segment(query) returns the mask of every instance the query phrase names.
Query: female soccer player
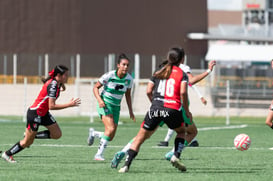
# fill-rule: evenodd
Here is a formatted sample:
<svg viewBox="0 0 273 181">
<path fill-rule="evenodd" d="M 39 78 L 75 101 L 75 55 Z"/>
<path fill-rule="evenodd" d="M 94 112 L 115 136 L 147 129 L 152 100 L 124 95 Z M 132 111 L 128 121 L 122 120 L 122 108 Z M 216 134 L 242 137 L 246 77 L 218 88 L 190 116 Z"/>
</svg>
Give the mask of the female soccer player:
<svg viewBox="0 0 273 181">
<path fill-rule="evenodd" d="M 132 107 L 131 100 L 131 90 L 133 83 L 133 79 L 128 72 L 129 64 L 129 58 L 125 54 L 121 54 L 118 59 L 117 69 L 109 72 L 103 75 L 95 85 L 93 89 L 93 92 L 98 102 L 97 106 L 97 110 L 100 116 L 105 127 L 104 133 L 95 130 L 92 128 L 89 129 L 88 145 L 92 145 L 95 137 L 100 137 L 100 145 L 96 154 L 93 160 L 97 160 L 104 161 L 103 153 L 109 141 L 113 140 L 117 129 L 119 119 L 120 111 L 120 103 L 124 93 L 125 95 L 130 117 L 135 123 L 135 118 Z M 104 86 L 101 96 L 99 93 L 99 89 Z"/>
<path fill-rule="evenodd" d="M 188 79 L 185 73 L 178 67 L 184 57 L 184 50 L 180 48 L 173 48 L 168 51 L 168 60 L 167 64 L 163 68 L 158 71 L 156 71 L 148 84 L 147 93 L 150 100 L 152 100 L 152 104 L 144 119 L 143 124 L 133 142 L 128 152 L 124 166 L 118 171 L 122 173 L 128 172 L 131 164 L 133 160 L 137 155 L 141 146 L 147 138 L 149 138 L 154 132 L 154 131 L 162 121 L 167 124 L 169 128 L 174 129 L 177 133 L 175 141 L 175 152 L 171 160 L 172 165 L 182 171 L 186 171 L 186 167 L 181 163 L 179 161 L 180 156 L 183 146 L 184 148 L 185 134 L 185 128 L 183 123 L 183 119 L 181 111 L 181 107 L 182 105 L 181 100 L 182 100 L 184 109 L 188 118 L 192 116 L 188 108 L 188 100 L 187 89 Z"/>
<path fill-rule="evenodd" d="M 180 67 L 182 71 L 186 73 L 189 79 L 189 83 L 193 85 L 198 82 L 204 78 L 212 71 L 214 66 L 216 65 L 216 61 L 211 61 L 209 64 L 209 69 L 206 71 L 202 73 L 195 76 L 191 75 L 191 71 L 189 66 L 183 64 L 184 62 L 184 58 L 179 66 Z M 189 142 L 190 143 L 195 143 L 195 145 L 199 143 L 197 141 L 195 138 L 198 132 L 195 124 L 192 119 L 187 118 L 185 114 L 185 112 L 182 106 L 182 113 L 184 120 L 186 124 L 186 133 L 187 131 L 185 142 L 185 146 L 187 146 Z M 112 160 L 111 165 L 112 168 L 117 168 L 120 162 L 124 157 L 129 149 L 135 138 L 133 138 L 122 150 L 117 152 Z M 168 140 L 164 140 L 166 141 L 170 141 L 169 140 L 172 136 L 174 132 L 175 131 L 169 128 L 166 136 Z M 165 158 L 169 161 L 174 153 L 174 147 L 172 150 L 167 153 L 166 152 Z M 167 146 L 166 142 L 161 142 L 160 141 L 159 146 Z M 164 66 L 167 62 L 168 61 L 164 61 L 160 66 L 160 67 Z"/>
<path fill-rule="evenodd" d="M 44 84 L 38 96 L 33 104 L 29 108 L 27 112 L 27 121 L 24 139 L 18 142 L 8 150 L 2 153 L 2 158 L 8 162 L 13 163 L 17 162 L 13 159 L 13 155 L 14 155 L 21 151 L 25 148 L 30 146 L 34 141 L 35 138 L 40 139 L 59 139 L 62 134 L 61 130 L 58 124 L 54 118 L 49 112 L 49 110 L 57 110 L 77 106 L 82 102 L 79 98 L 73 98 L 68 102 L 64 104 L 57 104 L 56 101 L 60 94 L 60 90 L 65 91 L 65 83 L 67 83 L 68 77 L 68 68 L 62 65 L 57 65 L 49 74 L 48 78 L 42 80 Z M 45 126 L 48 129 L 43 131 L 38 132 L 39 126 L 41 125 Z"/>
<path fill-rule="evenodd" d="M 195 84 L 203 79 L 210 74 L 216 64 L 216 61 L 211 61 L 207 70 L 207 71 L 204 72 L 200 74 L 194 76 L 191 71 L 190 67 L 182 63 L 179 67 L 186 73 L 189 79 L 189 86 L 193 86 L 192 87 L 197 93 L 203 102 L 201 94 L 194 88 Z M 186 119 L 187 135 L 187 141 L 186 146 L 189 142 L 190 144 L 190 146 L 199 146 L 199 144 L 196 138 L 198 131 L 197 133 L 197 128 L 194 122 L 191 120 Z M 158 144 L 158 146 L 168 146 L 168 143 L 172 136 L 174 132 L 174 131 L 170 129 L 169 128 L 166 136 L 165 139 Z"/>
</svg>

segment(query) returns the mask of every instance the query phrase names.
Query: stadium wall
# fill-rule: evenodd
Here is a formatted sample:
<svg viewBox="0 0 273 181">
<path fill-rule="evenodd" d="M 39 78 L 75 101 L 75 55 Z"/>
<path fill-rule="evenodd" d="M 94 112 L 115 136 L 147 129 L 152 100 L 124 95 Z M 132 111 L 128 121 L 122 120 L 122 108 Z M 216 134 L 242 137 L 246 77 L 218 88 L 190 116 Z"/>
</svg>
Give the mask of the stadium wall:
<svg viewBox="0 0 273 181">
<path fill-rule="evenodd" d="M 185 48 L 189 59 L 188 64 L 193 68 L 200 68 L 201 62 L 207 50 L 207 41 L 193 41 L 186 38 L 187 33 L 192 32 L 207 32 L 207 0 L 201 0 L 190 1 L 184 0 L 172 0 L 168 1 L 162 0 L 140 0 L 136 1 L 118 0 L 113 1 L 103 0 L 98 1 L 92 0 L 11 0 L 0 0 L 0 54 L 3 55 L 18 54 L 22 59 L 23 55 L 27 55 L 27 59 L 31 62 L 37 62 L 37 55 L 48 53 L 50 57 L 55 57 L 53 62 L 63 61 L 65 56 L 78 53 L 85 57 L 82 68 L 83 76 L 92 76 L 90 72 L 97 72 L 98 69 L 103 71 L 103 67 L 100 62 L 104 61 L 104 58 L 93 57 L 88 55 L 100 56 L 103 57 L 108 54 L 124 52 L 128 54 L 133 54 L 137 53 L 148 56 L 154 54 L 158 56 L 165 56 L 168 49 L 174 45 L 179 45 Z M 34 68 L 31 66 L 24 66 L 24 60 L 21 69 L 27 69 L 20 71 L 27 75 Z M 8 59 L 8 68 L 12 68 L 11 64 L 12 60 Z M 0 56 L 0 63 L 4 57 Z"/>
<path fill-rule="evenodd" d="M 30 84 L 26 85 L 22 84 L 13 85 L 9 84 L 1 84 L 0 94 L 3 95 L 0 103 L 1 107 L 0 111 L 0 115 L 15 115 L 23 117 L 26 112 L 27 108 L 32 104 L 42 86 L 41 84 Z M 59 103 L 63 103 L 69 101 L 73 97 L 80 97 L 82 101 L 81 106 L 76 108 L 70 108 L 62 110 L 54 111 L 49 111 L 55 116 L 91 116 L 89 115 L 97 116 L 96 105 L 96 101 L 94 97 L 92 92 L 92 88 L 91 84 L 86 83 L 80 84 L 77 89 L 76 84 L 66 84 L 67 90 L 61 93 L 61 95 L 57 101 Z M 194 91 L 190 88 L 188 89 L 190 100 L 190 110 L 194 116 L 227 116 L 227 108 L 214 108 L 212 102 L 210 93 L 208 85 L 205 81 L 197 86 L 201 93 L 207 101 L 207 105 L 203 105 L 198 97 Z M 135 88 L 133 95 L 133 107 L 135 115 L 144 115 L 148 109 L 150 105 L 150 103 L 146 95 L 146 84 L 141 84 Z M 230 116 L 261 116 L 266 117 L 269 108 L 261 109 L 230 108 L 229 113 Z M 128 112 L 127 105 L 124 98 L 121 105 L 121 116 L 129 116 Z M 269 105 L 271 100 L 269 100 L 268 103 Z"/>
</svg>

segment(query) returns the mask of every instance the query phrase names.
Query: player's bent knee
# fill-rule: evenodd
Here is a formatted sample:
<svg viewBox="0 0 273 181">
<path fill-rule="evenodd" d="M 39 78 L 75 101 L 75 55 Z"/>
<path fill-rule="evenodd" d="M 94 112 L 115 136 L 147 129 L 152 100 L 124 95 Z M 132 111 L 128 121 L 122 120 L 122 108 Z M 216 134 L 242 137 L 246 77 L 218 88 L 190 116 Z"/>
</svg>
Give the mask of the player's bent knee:
<svg viewBox="0 0 273 181">
<path fill-rule="evenodd" d="M 58 139 L 62 137 L 62 132 L 57 132 L 59 133 L 50 134 L 50 138 L 53 139 Z"/>
<path fill-rule="evenodd" d="M 198 130 L 196 128 L 194 133 L 195 133 L 196 136 L 198 134 Z"/>
</svg>

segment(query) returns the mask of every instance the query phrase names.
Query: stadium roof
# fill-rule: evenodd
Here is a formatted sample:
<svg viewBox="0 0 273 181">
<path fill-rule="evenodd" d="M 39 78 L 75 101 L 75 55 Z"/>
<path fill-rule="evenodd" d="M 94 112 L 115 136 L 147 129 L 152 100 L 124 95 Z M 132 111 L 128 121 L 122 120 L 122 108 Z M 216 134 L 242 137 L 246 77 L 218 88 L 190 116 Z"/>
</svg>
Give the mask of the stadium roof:
<svg viewBox="0 0 273 181">
<path fill-rule="evenodd" d="M 245 35 L 239 33 L 239 32 L 236 34 L 216 34 L 198 33 L 190 33 L 186 36 L 190 39 L 195 40 L 219 40 L 236 41 L 244 41 L 269 42 L 273 42 L 273 37 L 271 36 L 261 36 L 249 34 L 250 35 Z"/>
<path fill-rule="evenodd" d="M 210 46 L 205 58 L 207 60 L 228 61 L 256 61 L 265 62 L 269 61 L 273 59 L 273 46 L 271 45 L 250 45 L 230 44 L 213 44 L 215 45 L 210 45 Z"/>
</svg>

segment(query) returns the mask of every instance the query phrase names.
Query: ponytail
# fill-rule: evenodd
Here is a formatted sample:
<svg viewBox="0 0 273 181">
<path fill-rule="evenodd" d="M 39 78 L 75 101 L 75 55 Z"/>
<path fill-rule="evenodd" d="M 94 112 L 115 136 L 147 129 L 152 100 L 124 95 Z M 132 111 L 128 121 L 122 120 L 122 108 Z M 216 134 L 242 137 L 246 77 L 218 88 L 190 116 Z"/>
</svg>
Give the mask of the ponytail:
<svg viewBox="0 0 273 181">
<path fill-rule="evenodd" d="M 172 65 L 169 63 L 168 63 L 164 65 L 164 67 L 154 73 L 154 76 L 159 79 L 168 79 L 172 71 Z"/>
<path fill-rule="evenodd" d="M 49 80 L 52 79 L 54 79 L 57 75 L 58 74 L 62 75 L 69 70 L 66 66 L 62 65 L 58 65 L 48 73 L 50 75 L 46 78 L 41 78 L 41 80 L 44 84 L 45 83 Z M 61 84 L 62 91 L 64 91 L 66 88 L 64 84 Z"/>
</svg>

